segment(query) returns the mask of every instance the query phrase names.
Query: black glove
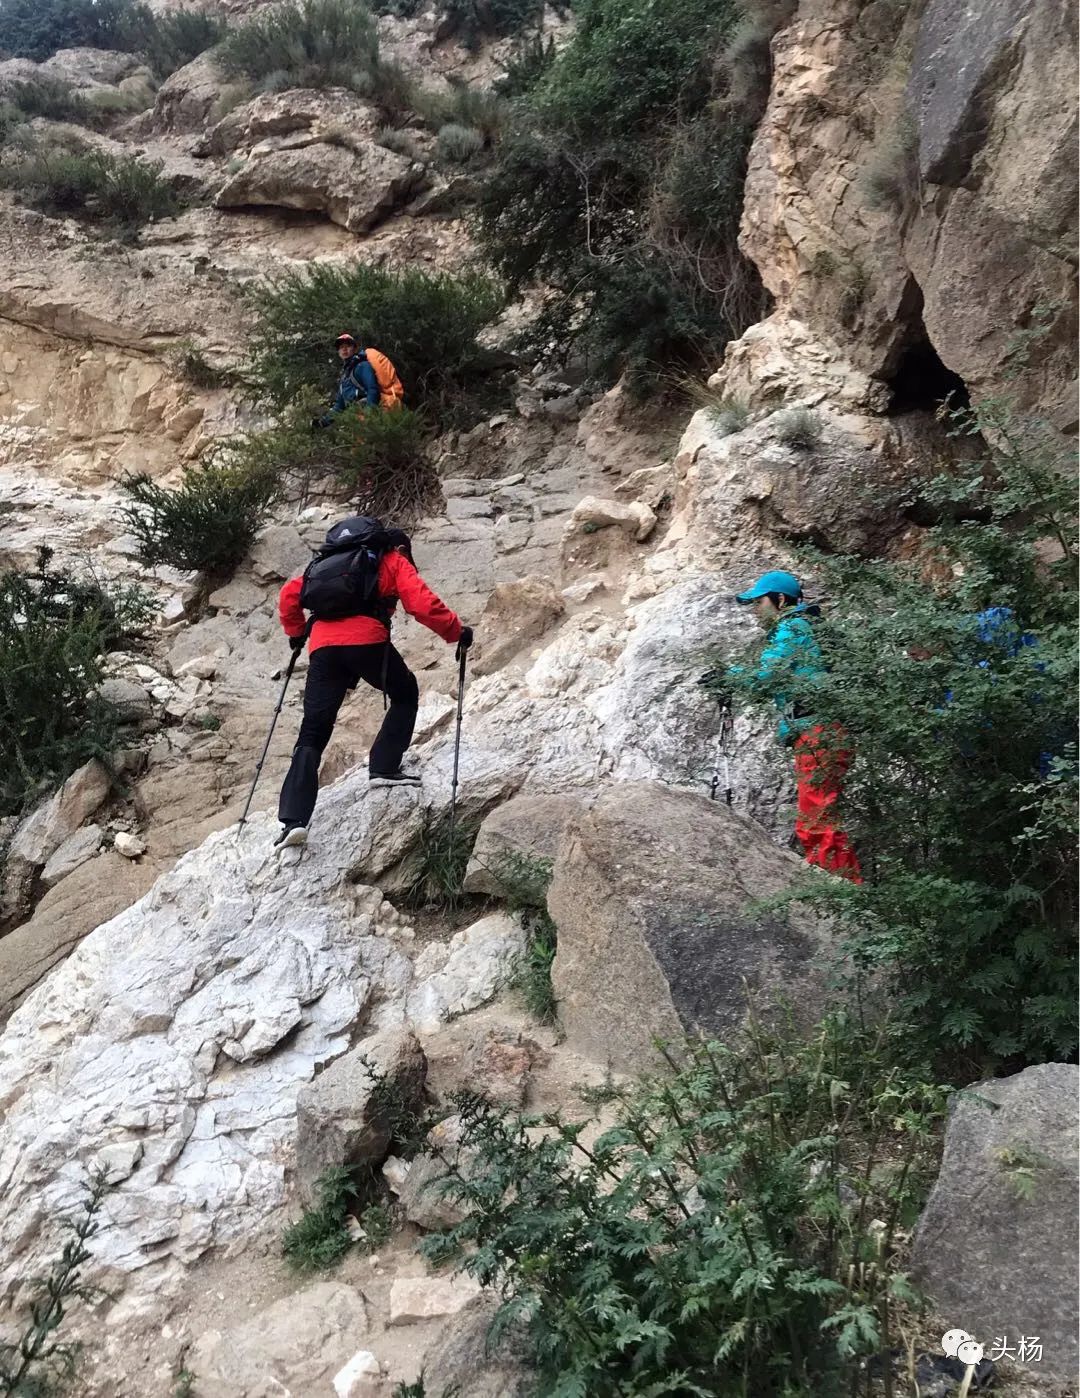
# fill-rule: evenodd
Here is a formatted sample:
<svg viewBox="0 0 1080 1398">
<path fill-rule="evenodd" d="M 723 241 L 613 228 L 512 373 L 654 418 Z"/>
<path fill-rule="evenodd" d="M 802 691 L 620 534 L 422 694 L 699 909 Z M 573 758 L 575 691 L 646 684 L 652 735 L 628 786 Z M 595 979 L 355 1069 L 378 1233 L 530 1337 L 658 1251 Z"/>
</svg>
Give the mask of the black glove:
<svg viewBox="0 0 1080 1398">
<path fill-rule="evenodd" d="M 472 646 L 474 638 L 474 633 L 472 628 L 468 626 L 463 626 L 457 644 L 456 655 L 460 658 Z"/>
<path fill-rule="evenodd" d="M 317 432 L 331 426 L 334 418 L 329 414 L 311 418 L 310 428 L 312 432 Z"/>
<path fill-rule="evenodd" d="M 295 654 L 303 649 L 306 643 L 307 637 L 306 633 L 300 636 L 289 638 L 289 643 L 291 651 Z"/>
</svg>

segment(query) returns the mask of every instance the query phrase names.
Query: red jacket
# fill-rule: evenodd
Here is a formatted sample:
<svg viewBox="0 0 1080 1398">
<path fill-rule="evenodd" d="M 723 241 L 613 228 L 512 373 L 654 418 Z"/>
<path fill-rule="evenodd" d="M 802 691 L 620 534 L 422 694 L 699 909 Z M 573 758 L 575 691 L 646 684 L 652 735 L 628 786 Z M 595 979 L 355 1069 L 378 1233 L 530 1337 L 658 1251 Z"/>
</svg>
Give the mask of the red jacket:
<svg viewBox="0 0 1080 1398">
<path fill-rule="evenodd" d="M 455 643 L 461 635 L 462 623 L 425 583 L 413 565 L 399 552 L 391 550 L 381 559 L 378 577 L 378 593 L 393 605 L 400 601 L 405 611 L 449 643 Z M 369 616 L 355 616 L 339 620 L 314 622 L 308 644 L 309 653 L 328 645 L 344 646 L 378 644 L 387 640 L 389 631 L 381 622 Z M 279 617 L 286 633 L 291 639 L 303 635 L 307 620 L 299 602 L 303 576 L 296 576 L 284 584 L 279 597 Z"/>
</svg>

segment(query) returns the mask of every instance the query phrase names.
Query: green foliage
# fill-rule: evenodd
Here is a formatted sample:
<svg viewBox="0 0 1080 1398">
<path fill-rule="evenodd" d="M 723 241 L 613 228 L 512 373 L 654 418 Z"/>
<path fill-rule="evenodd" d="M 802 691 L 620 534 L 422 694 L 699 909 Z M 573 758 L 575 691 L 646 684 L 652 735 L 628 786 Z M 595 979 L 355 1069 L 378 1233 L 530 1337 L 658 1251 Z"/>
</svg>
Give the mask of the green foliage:
<svg viewBox="0 0 1080 1398">
<path fill-rule="evenodd" d="M 286 274 L 272 285 L 251 292 L 254 317 L 248 375 L 264 399 L 280 409 L 313 392 L 331 393 L 341 368 L 332 352 L 333 342 L 344 326 L 391 358 L 402 380 L 408 403 L 446 407 L 481 396 L 497 358 L 480 346 L 478 336 L 501 312 L 505 299 L 497 283 L 483 274 L 428 273 L 414 268 L 386 269 L 358 262 L 350 265 L 319 264 Z"/>
<path fill-rule="evenodd" d="M 504 75 L 493 86 L 496 94 L 508 100 L 524 97 L 534 89 L 546 75 L 554 62 L 557 52 L 553 36 L 544 37 L 538 33 L 521 39 L 515 45 L 506 61 Z"/>
<path fill-rule="evenodd" d="M 341 0 L 297 0 L 261 11 L 227 33 L 218 51 L 217 62 L 225 76 L 243 77 L 268 89 L 346 87 L 365 94 L 373 91 L 379 65 L 378 34 L 370 11 L 364 6 Z"/>
<path fill-rule="evenodd" d="M 460 1398 L 461 1392 L 459 1385 L 453 1384 L 444 1387 L 440 1396 L 428 1392 L 422 1372 L 418 1379 L 410 1383 L 400 1382 L 393 1391 L 391 1398 Z"/>
<path fill-rule="evenodd" d="M 218 44 L 227 32 L 224 19 L 205 10 L 189 8 L 179 8 L 156 16 L 147 11 L 143 18 L 145 37 L 138 50 L 145 55 L 149 64 L 159 78 L 163 78 L 194 60 L 200 54 Z"/>
<path fill-rule="evenodd" d="M 35 571 L 26 573 L 13 570 L 0 574 L 0 743 L 6 756 L 0 780 L 0 815 L 17 814 L 91 758 L 106 756 L 114 743 L 118 719 L 116 711 L 96 696 L 103 677 L 102 656 L 110 650 L 137 643 L 153 611 L 153 601 L 139 588 L 107 584 L 52 568 L 50 551 L 40 551 Z"/>
<path fill-rule="evenodd" d="M 172 1398 L 197 1398 L 195 1385 L 196 1381 L 196 1375 L 185 1367 L 176 1374 Z"/>
<path fill-rule="evenodd" d="M 223 21 L 200 10 L 180 9 L 159 17 L 137 0 L 5 0 L 0 10 L 0 49 L 11 56 L 43 61 L 62 48 L 86 47 L 136 53 L 143 56 L 159 77 L 164 77 L 216 43 L 224 31 Z"/>
<path fill-rule="evenodd" d="M 216 578 L 229 574 L 241 562 L 280 491 L 278 479 L 268 471 L 245 469 L 225 459 L 206 461 L 185 469 L 182 483 L 175 489 L 167 489 L 144 475 L 129 476 L 120 484 L 132 503 L 121 510 L 126 526 L 138 541 L 140 558 L 153 565 L 164 563 L 179 569 L 204 572 Z"/>
<path fill-rule="evenodd" d="M 813 450 L 820 442 L 822 435 L 822 425 L 819 415 L 810 409 L 796 408 L 779 413 L 774 419 L 772 425 L 776 437 L 783 445 L 800 450 Z"/>
<path fill-rule="evenodd" d="M 100 1299 L 100 1293 L 83 1280 L 83 1268 L 91 1256 L 89 1244 L 98 1228 L 97 1216 L 108 1187 L 103 1173 L 90 1180 L 81 1211 L 73 1220 L 65 1220 L 64 1225 L 71 1235 L 48 1275 L 35 1283 L 30 1304 L 30 1319 L 16 1344 L 0 1343 L 0 1394 L 16 1398 L 38 1398 L 55 1391 L 55 1385 L 71 1376 L 79 1350 L 78 1346 L 64 1343 L 55 1337 L 71 1303 L 77 1300 L 92 1304 Z"/>
<path fill-rule="evenodd" d="M 436 147 L 438 156 L 441 161 L 452 164 L 467 164 L 484 149 L 484 139 L 481 133 L 473 129 L 450 123 L 439 129 Z"/>
<path fill-rule="evenodd" d="M 27 119 L 40 118 L 89 125 L 94 125 L 95 114 L 84 94 L 78 93 L 68 84 L 58 79 L 39 76 L 33 80 L 13 84 L 6 90 L 6 100 L 11 104 Z"/>
<path fill-rule="evenodd" d="M 557 928 L 547 909 L 547 892 L 552 876 L 552 861 L 508 850 L 499 858 L 491 872 L 498 881 L 510 910 L 520 915 L 526 939 L 525 948 L 513 970 L 512 984 L 520 993 L 529 1012 L 542 1023 L 555 1023 L 557 1006 L 551 980 L 551 969 L 557 948 Z"/>
<path fill-rule="evenodd" d="M 326 1170 L 316 1184 L 317 1203 L 284 1231 L 282 1247 L 283 1256 L 292 1269 L 300 1273 L 324 1270 L 337 1264 L 351 1247 L 353 1241 L 347 1221 L 358 1196 L 358 1190 L 351 1171 L 341 1167 Z"/>
<path fill-rule="evenodd" d="M 420 840 L 416 872 L 405 896 L 406 905 L 414 907 L 439 906 L 450 912 L 456 911 L 464 897 L 463 882 L 479 826 L 476 820 L 458 820 L 452 828 L 447 817 L 427 826 Z"/>
<path fill-rule="evenodd" d="M 352 408 L 338 416 L 330 428 L 313 432 L 309 424 L 310 413 L 288 414 L 280 426 L 261 433 L 231 439 L 220 451 L 219 459 L 243 475 L 283 477 L 287 473 L 306 481 L 333 475 L 342 483 L 356 512 L 409 526 L 441 501 L 441 486 L 427 449 L 425 417 L 406 408 L 390 412 Z"/>
<path fill-rule="evenodd" d="M 545 288 L 544 310 L 529 337 L 529 349 L 560 360 L 581 349 L 605 378 L 627 369 L 631 388 L 653 382 L 664 366 L 694 367 L 718 356 L 725 342 L 759 316 L 765 303 L 756 273 L 738 252 L 737 239 L 746 157 L 754 121 L 753 103 L 729 101 L 730 75 L 719 60 L 739 11 L 735 0 L 677 0 L 660 8 L 649 0 L 582 0 L 573 37 L 557 54 L 531 48 L 509 85 L 518 95 L 513 123 L 480 194 L 476 229 L 484 252 L 515 292 L 537 284 Z"/>
<path fill-rule="evenodd" d="M 855 839 L 866 883 L 816 879 L 799 897 L 834 914 L 848 934 L 847 948 L 859 972 L 869 972 L 916 1039 L 952 1059 L 962 1054 L 974 1070 L 1074 1056 L 1076 1049 L 1076 813 L 1077 611 L 1074 477 L 1053 430 L 1017 416 L 1006 404 L 987 401 L 977 410 L 948 414 L 954 431 L 995 445 L 980 462 L 963 461 L 920 492 L 944 521 L 929 533 L 922 555 L 901 563 L 821 556 L 812 565 L 832 603 L 814 630 L 827 668 L 816 675 L 783 676 L 785 695 L 824 726 L 827 743 L 852 753 L 838 818 Z M 754 702 L 771 698 L 746 673 L 737 682 Z M 1007 608 L 989 625 L 978 620 L 986 608 Z"/>
<path fill-rule="evenodd" d="M 494 143 L 504 130 L 508 117 L 508 107 L 504 100 L 494 89 L 470 86 L 459 80 L 450 79 L 444 88 L 420 87 L 413 93 L 413 106 L 419 116 L 435 128 L 441 128 L 448 124 L 469 129 L 480 136 L 482 146 L 488 146 Z"/>
<path fill-rule="evenodd" d="M 176 215 L 182 203 L 170 184 L 161 175 L 162 165 L 94 151 L 80 152 L 35 146 L 26 150 L 21 157 L 0 167 L 0 187 L 13 188 L 22 203 L 53 216 L 75 216 L 99 225 L 106 233 L 131 238 L 145 222 Z"/>
<path fill-rule="evenodd" d="M 380 128 L 376 137 L 377 143 L 381 146 L 412 161 L 421 161 L 422 157 L 413 135 L 406 131 L 387 126 Z"/>
<path fill-rule="evenodd" d="M 439 0 L 445 27 L 471 49 L 478 49 L 484 37 L 507 37 L 537 27 L 543 16 L 543 0 Z"/>
<path fill-rule="evenodd" d="M 464 1224 L 421 1246 L 436 1259 L 450 1258 L 505 1298 L 495 1329 L 523 1321 L 532 1335 L 540 1398 L 586 1393 L 591 1398 L 697 1394 L 712 1398 L 838 1398 L 855 1390 L 863 1357 L 891 1347 L 897 1306 L 916 1299 L 897 1258 L 900 1233 L 911 1225 L 936 1162 L 935 1131 L 944 1107 L 944 1091 L 889 1063 L 884 1036 L 834 1014 L 809 1039 L 768 1033 L 755 1023 L 731 1044 L 689 1044 L 670 1075 L 622 1095 L 615 1126 L 586 1147 L 586 1126 L 554 1116 L 515 1118 L 475 1101 L 461 1101 L 469 1175 L 454 1171 L 451 1191 L 471 1208 Z"/>
<path fill-rule="evenodd" d="M 172 363 L 176 372 L 195 387 L 209 390 L 228 386 L 235 381 L 235 375 L 230 371 L 211 364 L 202 349 L 194 341 L 184 340 L 175 346 L 171 354 Z"/>
</svg>

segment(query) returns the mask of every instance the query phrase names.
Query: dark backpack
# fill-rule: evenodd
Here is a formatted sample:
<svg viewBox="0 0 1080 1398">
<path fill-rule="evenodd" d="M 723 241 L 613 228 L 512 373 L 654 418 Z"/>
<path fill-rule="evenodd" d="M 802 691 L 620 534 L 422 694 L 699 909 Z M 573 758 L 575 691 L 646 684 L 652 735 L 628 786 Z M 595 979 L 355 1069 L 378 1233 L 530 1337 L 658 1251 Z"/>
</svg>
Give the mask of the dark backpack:
<svg viewBox="0 0 1080 1398">
<path fill-rule="evenodd" d="M 389 627 L 393 605 L 389 598 L 380 597 L 378 590 L 379 565 L 390 544 L 381 521 L 366 517 L 351 517 L 330 528 L 322 548 L 304 571 L 299 604 L 317 621 L 332 621 L 354 616 L 369 616 Z"/>
</svg>

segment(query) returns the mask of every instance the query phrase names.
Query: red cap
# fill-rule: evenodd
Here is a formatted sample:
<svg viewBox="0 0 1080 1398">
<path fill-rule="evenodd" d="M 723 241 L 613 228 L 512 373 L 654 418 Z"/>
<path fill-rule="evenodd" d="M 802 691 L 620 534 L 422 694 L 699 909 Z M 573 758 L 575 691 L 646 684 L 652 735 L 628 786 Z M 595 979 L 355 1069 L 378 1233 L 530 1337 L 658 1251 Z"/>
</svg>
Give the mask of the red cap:
<svg viewBox="0 0 1080 1398">
<path fill-rule="evenodd" d="M 342 332 L 336 339 L 335 344 L 339 344 L 343 342 L 357 343 L 356 337 L 352 334 L 348 332 Z"/>
</svg>

